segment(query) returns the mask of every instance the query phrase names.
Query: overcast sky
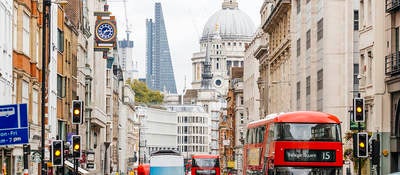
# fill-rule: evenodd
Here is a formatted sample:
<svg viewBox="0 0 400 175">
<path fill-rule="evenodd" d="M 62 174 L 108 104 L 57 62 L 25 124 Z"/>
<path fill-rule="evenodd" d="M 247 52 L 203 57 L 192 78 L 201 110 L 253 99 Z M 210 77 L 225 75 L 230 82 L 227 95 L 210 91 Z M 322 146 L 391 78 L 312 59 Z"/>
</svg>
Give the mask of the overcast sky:
<svg viewBox="0 0 400 175">
<path fill-rule="evenodd" d="M 191 58 L 193 53 L 199 51 L 199 39 L 201 36 L 203 28 L 209 17 L 219 10 L 220 10 L 223 0 L 126 0 L 127 8 L 127 13 L 128 23 L 132 32 L 130 37 L 134 42 L 133 58 L 138 62 L 139 74 L 141 78 L 145 77 L 145 65 L 146 37 L 146 31 L 145 20 L 149 18 L 154 19 L 154 2 L 161 2 L 165 22 L 176 83 L 178 93 L 182 93 L 185 83 L 186 76 L 186 88 L 191 88 L 192 74 Z M 126 38 L 126 25 L 124 5 L 124 0 L 108 0 L 112 14 L 117 17 L 118 33 L 119 40 Z M 260 24 L 260 16 L 259 11 L 264 0 L 238 0 L 239 5 L 239 9 L 246 13 L 253 21 L 257 28 Z"/>
</svg>

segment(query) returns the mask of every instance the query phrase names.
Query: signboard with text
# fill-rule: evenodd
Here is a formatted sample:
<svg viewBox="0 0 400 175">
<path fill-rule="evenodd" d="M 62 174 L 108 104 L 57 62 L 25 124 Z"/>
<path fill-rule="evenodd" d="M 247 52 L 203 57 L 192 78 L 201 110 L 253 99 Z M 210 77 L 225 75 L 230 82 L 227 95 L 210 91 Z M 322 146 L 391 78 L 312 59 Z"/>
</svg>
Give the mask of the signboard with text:
<svg viewBox="0 0 400 175">
<path fill-rule="evenodd" d="M 293 149 L 286 149 L 285 152 L 285 158 L 284 156 L 285 161 L 292 162 L 334 162 L 336 161 L 335 152 L 334 150 L 313 150 Z"/>
<path fill-rule="evenodd" d="M 29 136 L 28 131 L 29 133 L 27 109 L 27 104 L 12 104 L 10 105 L 1 105 L 0 108 L 0 145 L 7 145 L 24 144 L 28 144 L 29 142 Z"/>
</svg>

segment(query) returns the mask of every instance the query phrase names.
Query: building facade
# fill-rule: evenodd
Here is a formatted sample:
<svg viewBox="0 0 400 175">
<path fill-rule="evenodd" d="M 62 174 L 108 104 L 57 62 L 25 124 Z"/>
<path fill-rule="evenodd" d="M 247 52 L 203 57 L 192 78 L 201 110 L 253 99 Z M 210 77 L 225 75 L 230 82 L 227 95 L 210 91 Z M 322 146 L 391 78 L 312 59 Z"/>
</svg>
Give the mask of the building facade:
<svg viewBox="0 0 400 175">
<path fill-rule="evenodd" d="M 177 117 L 178 124 L 177 128 L 178 136 L 178 149 L 186 160 L 190 160 L 192 155 L 197 154 L 209 154 L 210 135 L 209 134 L 209 117 L 207 113 L 202 106 L 181 105 L 177 106 L 169 106 L 167 107 L 169 110 L 177 112 Z"/>
<path fill-rule="evenodd" d="M 192 61 L 193 79 L 192 84 L 192 88 L 197 89 L 201 89 L 202 75 L 204 68 L 203 62 L 204 62 L 207 56 L 207 51 L 208 45 L 210 45 L 209 50 L 212 78 L 211 88 L 216 89 L 221 94 L 226 95 L 228 90 L 230 73 L 231 67 L 243 67 L 243 62 L 245 45 L 251 42 L 251 39 L 255 31 L 255 26 L 251 19 L 243 12 L 239 10 L 237 1 L 224 0 L 222 4 L 222 9 L 214 13 L 208 20 L 204 27 L 200 42 L 200 51 L 193 54 Z"/>
<path fill-rule="evenodd" d="M 290 30 L 295 32 L 292 36 L 291 44 L 293 47 L 291 54 L 291 83 L 292 100 L 291 105 L 293 110 L 312 110 L 328 112 L 338 116 L 343 123 L 342 131 L 345 133 L 349 126 L 348 111 L 352 104 L 354 84 L 354 73 L 353 68 L 355 61 L 354 56 L 355 38 L 356 36 L 353 28 L 354 20 L 352 17 L 354 14 L 355 5 L 353 0 L 337 3 L 330 1 L 297 1 L 292 4 L 291 15 L 292 18 Z M 339 13 L 342 17 L 337 17 Z"/>
<path fill-rule="evenodd" d="M 393 0 L 389 0 L 391 1 L 386 1 L 385 8 L 386 12 L 385 19 L 385 29 L 386 41 L 389 42 L 389 48 L 388 46 L 385 53 L 385 72 L 386 76 L 385 81 L 388 93 L 390 94 L 389 100 L 390 108 L 389 113 L 391 126 L 390 133 L 391 138 L 390 143 L 390 172 L 400 171 L 400 167 L 398 163 L 400 160 L 400 150 L 399 143 L 400 129 L 399 125 L 400 121 L 400 59 L 399 51 L 400 39 L 399 33 L 400 21 L 399 22 L 400 16 L 399 8 L 400 10 L 400 4 Z"/>
<path fill-rule="evenodd" d="M 143 136 L 141 142 L 146 150 L 143 151 L 143 163 L 149 163 L 151 153 L 160 150 L 178 150 L 178 136 L 177 125 L 178 127 L 177 113 L 172 111 L 164 110 L 166 109 L 160 109 L 148 107 L 143 108 L 144 112 L 143 128 L 141 128 Z"/>
<path fill-rule="evenodd" d="M 390 43 L 395 49 L 395 40 L 391 40 L 389 31 L 394 32 L 391 34 L 395 34 L 395 30 L 386 27 L 393 24 L 395 17 L 385 17 L 391 13 L 385 14 L 385 9 L 390 7 L 384 6 L 390 2 L 387 2 L 370 0 L 368 1 L 362 1 L 358 2 L 359 10 L 359 31 L 360 35 L 359 46 L 359 76 L 358 74 L 360 92 L 360 96 L 365 99 L 366 121 L 366 130 L 372 132 L 372 137 L 377 138 L 381 143 L 381 150 L 388 150 L 392 149 L 393 153 L 388 156 L 380 156 L 380 160 L 382 164 L 380 168 L 381 174 L 388 174 L 389 172 L 398 171 L 398 153 L 394 150 L 397 146 L 389 144 L 396 139 L 391 139 L 392 133 L 388 123 L 396 121 L 391 119 L 391 106 L 392 100 L 390 99 L 397 96 L 390 96 L 388 89 L 389 85 L 384 81 L 390 79 L 390 74 L 385 75 L 386 71 L 385 66 L 385 56 L 387 56 L 387 51 L 391 51 Z M 375 166 L 371 164 L 369 165 L 374 168 Z M 391 125 L 391 126 L 396 127 L 395 125 Z M 368 168 L 366 171 L 369 172 Z"/>
<path fill-rule="evenodd" d="M 12 75 L 13 79 L 12 103 L 24 103 L 28 104 L 28 115 L 30 126 L 30 136 L 29 140 L 31 144 L 31 149 L 39 151 L 41 134 L 40 129 L 40 106 L 41 87 L 40 83 L 47 80 L 40 76 L 42 62 L 40 61 L 41 55 L 39 43 L 41 43 L 39 36 L 41 36 L 42 23 L 40 22 L 39 18 L 41 10 L 38 5 L 38 2 L 30 1 L 26 1 L 18 3 L 14 0 L 12 4 L 13 16 L 12 25 L 13 42 L 11 42 L 13 46 L 12 61 L 13 59 L 13 71 Z M 12 174 L 22 173 L 23 167 L 21 167 L 22 155 L 22 145 L 17 146 L 12 146 L 7 149 L 3 148 L 2 151 L 6 152 L 2 158 L 5 161 L 7 173 Z M 40 163 L 34 162 L 30 168 L 31 172 L 39 173 L 40 169 Z"/>
<path fill-rule="evenodd" d="M 133 158 L 135 149 L 131 146 L 138 142 L 138 140 L 134 140 L 134 126 L 131 121 L 130 116 L 135 116 L 135 104 L 134 102 L 135 94 L 131 87 L 126 84 L 121 87 L 120 99 L 121 99 L 120 107 L 118 113 L 118 128 L 113 128 L 118 130 L 117 140 L 118 142 L 112 144 L 118 149 L 118 163 L 119 173 L 127 173 L 135 167 L 128 167 L 128 164 L 134 163 Z"/>
<path fill-rule="evenodd" d="M 242 174 L 243 172 L 242 168 L 243 166 L 243 147 L 245 135 L 246 125 L 248 121 L 245 116 L 246 110 L 244 105 L 243 88 L 243 68 L 239 67 L 232 67 L 231 69 L 232 73 L 230 83 L 227 99 L 226 113 L 221 113 L 220 117 L 219 126 L 220 131 L 219 134 L 219 139 L 218 141 L 220 150 L 221 164 L 221 168 L 226 172 Z"/>
<path fill-rule="evenodd" d="M 291 67 L 291 34 L 289 33 L 291 25 L 291 0 L 278 0 L 268 4 L 264 3 L 261 16 L 262 19 L 261 26 L 264 32 L 269 36 L 267 50 L 260 50 L 256 55 L 256 56 L 260 63 L 260 78 L 258 81 L 258 85 L 261 95 L 259 96 L 264 97 L 261 101 L 260 115 L 263 117 L 271 113 L 286 111 L 290 111 L 291 96 L 283 95 L 290 91 L 291 83 L 290 84 Z M 264 53 L 268 51 L 268 54 Z"/>
<path fill-rule="evenodd" d="M 124 72 L 124 78 L 127 79 L 136 79 L 138 78 L 137 61 L 135 64 L 133 57 L 133 52 L 134 42 L 130 39 L 128 30 L 127 33 L 127 38 L 122 40 L 118 41 L 118 50 L 121 60 L 121 68 Z"/>
<path fill-rule="evenodd" d="M 267 38 L 266 33 L 259 28 L 256 33 L 251 43 L 247 45 L 244 58 L 243 85 L 245 88 L 243 89 L 244 107 L 246 111 L 245 114 L 245 118 L 249 121 L 254 121 L 259 119 L 264 116 L 260 116 L 260 93 L 257 82 L 260 74 L 259 70 L 260 64 L 256 57 L 262 57 L 263 54 L 267 54 Z"/>
<path fill-rule="evenodd" d="M 164 91 L 171 93 L 177 93 L 175 79 L 167 36 L 167 32 L 163 15 L 161 3 L 155 3 L 155 9 L 154 22 L 150 19 L 146 19 L 147 42 L 147 46 L 146 57 L 147 63 L 146 82 L 148 87 L 154 90 Z"/>
<path fill-rule="evenodd" d="M 10 94 L 12 94 L 13 81 L 12 80 L 13 76 L 12 71 L 13 73 L 13 61 L 12 57 L 13 53 L 13 14 L 14 10 L 13 5 L 13 0 L 8 0 L 0 2 L 0 21 L 2 21 L 4 27 L 0 29 L 1 36 L 0 45 L 0 50 L 3 50 L 0 54 L 0 59 L 4 60 L 0 67 L 0 94 L 3 98 L 0 99 L 0 104 L 3 105 L 12 103 L 12 99 Z"/>
</svg>

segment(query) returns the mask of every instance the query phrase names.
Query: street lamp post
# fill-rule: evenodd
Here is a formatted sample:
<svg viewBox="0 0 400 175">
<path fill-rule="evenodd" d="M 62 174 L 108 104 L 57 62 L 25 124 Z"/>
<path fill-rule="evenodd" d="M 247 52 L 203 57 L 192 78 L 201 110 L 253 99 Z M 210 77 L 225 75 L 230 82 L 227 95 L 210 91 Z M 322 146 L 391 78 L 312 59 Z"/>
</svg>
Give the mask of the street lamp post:
<svg viewBox="0 0 400 175">
<path fill-rule="evenodd" d="M 42 175 L 46 174 L 46 168 L 44 159 L 45 155 L 45 104 L 46 86 L 45 88 L 46 82 L 46 77 L 45 79 L 46 73 L 46 43 L 47 40 L 46 35 L 47 35 L 46 30 L 47 20 L 51 19 L 50 18 L 50 14 L 51 10 L 50 6 L 51 2 L 50 0 L 43 0 L 43 5 L 42 26 L 42 63 L 41 92 L 41 164 L 42 168 L 41 169 L 41 173 Z M 49 29 L 49 36 L 50 34 L 50 27 Z"/>
</svg>

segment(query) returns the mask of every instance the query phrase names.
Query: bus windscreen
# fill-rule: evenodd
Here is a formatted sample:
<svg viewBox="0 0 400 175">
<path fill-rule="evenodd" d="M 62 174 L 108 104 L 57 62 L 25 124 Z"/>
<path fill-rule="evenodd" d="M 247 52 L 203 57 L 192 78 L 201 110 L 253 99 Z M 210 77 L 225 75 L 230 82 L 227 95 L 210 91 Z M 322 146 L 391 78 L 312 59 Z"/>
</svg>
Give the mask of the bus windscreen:
<svg viewBox="0 0 400 175">
<path fill-rule="evenodd" d="M 282 140 L 293 141 L 329 141 L 336 142 L 341 141 L 340 132 L 340 125 L 336 124 L 322 124 L 294 123 L 278 123 L 280 124 L 276 124 L 275 131 L 278 134 L 275 134 L 275 140 L 282 141 Z"/>
<path fill-rule="evenodd" d="M 219 167 L 219 162 L 218 158 L 194 158 L 196 159 L 192 159 L 192 167 Z"/>
</svg>

